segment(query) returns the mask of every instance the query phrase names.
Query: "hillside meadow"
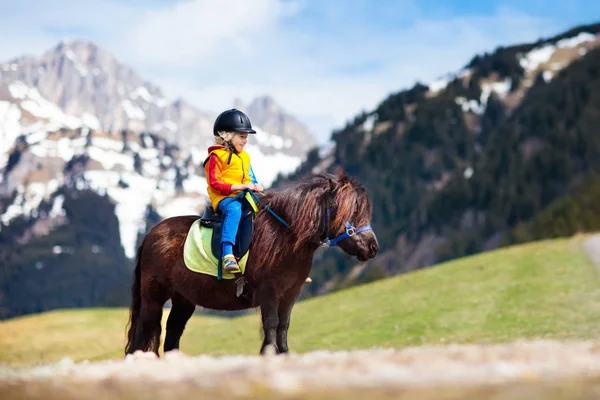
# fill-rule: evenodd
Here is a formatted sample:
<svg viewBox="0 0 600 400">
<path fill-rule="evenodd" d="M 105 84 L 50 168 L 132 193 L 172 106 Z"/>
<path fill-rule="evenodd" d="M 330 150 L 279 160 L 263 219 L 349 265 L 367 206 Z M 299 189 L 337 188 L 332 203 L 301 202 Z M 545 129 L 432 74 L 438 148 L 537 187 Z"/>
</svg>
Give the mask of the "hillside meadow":
<svg viewBox="0 0 600 400">
<path fill-rule="evenodd" d="M 384 347 L 398 348 L 423 344 L 478 343 L 506 342 L 518 339 L 595 339 L 600 325 L 600 282 L 597 269 L 584 251 L 583 245 L 586 235 L 569 238 L 541 241 L 497 250 L 464 258 L 436 266 L 299 302 L 293 310 L 289 339 L 291 351 L 300 353 L 318 350 L 345 350 Z M 59 310 L 0 322 L 0 364 L 11 365 L 36 365 L 56 362 L 66 356 L 76 361 L 122 359 L 128 310 L 124 309 L 87 309 Z M 234 318 L 196 315 L 189 322 L 181 343 L 181 352 L 191 355 L 257 354 L 261 343 L 259 311 L 255 309 L 246 315 Z M 168 312 L 166 308 L 163 317 L 163 333 Z"/>
</svg>

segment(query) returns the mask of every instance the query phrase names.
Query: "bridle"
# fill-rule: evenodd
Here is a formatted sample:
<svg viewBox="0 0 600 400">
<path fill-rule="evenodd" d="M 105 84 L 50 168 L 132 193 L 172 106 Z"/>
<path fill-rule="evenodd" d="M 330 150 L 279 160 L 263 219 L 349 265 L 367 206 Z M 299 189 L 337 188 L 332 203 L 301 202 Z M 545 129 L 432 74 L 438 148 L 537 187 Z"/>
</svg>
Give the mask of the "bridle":
<svg viewBox="0 0 600 400">
<path fill-rule="evenodd" d="M 322 241 L 320 241 L 320 246 L 325 247 L 333 247 L 337 245 L 341 241 L 356 234 L 373 229 L 370 225 L 366 225 L 359 228 L 355 228 L 349 221 L 345 221 L 345 232 L 338 236 L 332 239 L 327 237 Z M 325 235 L 328 236 L 328 230 L 329 215 L 333 213 L 331 206 L 327 213 L 325 221 Z"/>
<path fill-rule="evenodd" d="M 344 222 L 345 232 L 332 239 L 328 237 L 329 227 L 329 221 L 330 217 L 333 213 L 333 208 L 329 207 L 325 217 L 325 234 L 326 238 L 324 240 L 320 240 L 318 244 L 322 247 L 334 247 L 341 241 L 356 234 L 373 229 L 370 225 L 366 225 L 359 228 L 354 227 L 351 222 L 347 221 Z M 289 224 L 267 205 L 262 206 L 281 223 L 286 227 L 290 228 Z M 252 197 L 257 204 L 260 204 L 260 200 L 256 194 L 251 191 L 247 191 Z"/>
</svg>

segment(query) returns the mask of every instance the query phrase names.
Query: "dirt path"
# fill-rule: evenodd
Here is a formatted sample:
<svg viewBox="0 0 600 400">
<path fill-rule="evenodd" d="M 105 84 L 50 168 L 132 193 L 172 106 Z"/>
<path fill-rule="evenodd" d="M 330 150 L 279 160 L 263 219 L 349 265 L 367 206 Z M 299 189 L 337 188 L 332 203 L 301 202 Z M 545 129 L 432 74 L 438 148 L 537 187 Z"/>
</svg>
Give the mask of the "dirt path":
<svg viewBox="0 0 600 400">
<path fill-rule="evenodd" d="M 406 395 L 419 399 L 439 398 L 448 399 L 469 397 L 502 399 L 527 398 L 584 398 L 600 390 L 600 342 L 533 341 L 494 345 L 464 345 L 426 346 L 394 350 L 379 349 L 343 352 L 316 352 L 283 356 L 231 356 L 217 357 L 199 356 L 191 357 L 175 352 L 158 360 L 142 354 L 123 360 L 76 364 L 67 359 L 57 364 L 23 369 L 0 368 L 0 398 L 65 399 L 153 398 L 170 399 L 205 396 L 216 399 L 233 398 L 356 399 L 360 398 L 385 399 Z"/>
<path fill-rule="evenodd" d="M 584 247 L 588 255 L 594 262 L 600 272 L 600 234 L 596 234 L 587 239 L 584 243 Z"/>
</svg>

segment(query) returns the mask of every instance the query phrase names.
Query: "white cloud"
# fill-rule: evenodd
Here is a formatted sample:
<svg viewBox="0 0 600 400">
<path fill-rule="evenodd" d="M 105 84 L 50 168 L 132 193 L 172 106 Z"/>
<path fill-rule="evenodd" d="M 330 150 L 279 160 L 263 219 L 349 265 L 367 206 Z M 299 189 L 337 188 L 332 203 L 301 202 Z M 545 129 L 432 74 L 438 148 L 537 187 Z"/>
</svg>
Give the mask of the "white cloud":
<svg viewBox="0 0 600 400">
<path fill-rule="evenodd" d="M 98 2 L 93 4 L 54 0 L 32 10 L 25 4 L 20 9 L 0 17 L 0 33 L 4 38 L 0 51 L 0 59 L 27 53 L 38 54 L 58 41 L 61 32 L 75 26 L 85 27 L 87 38 L 101 45 L 137 71 L 144 78 L 160 86 L 170 98 L 181 97 L 202 109 L 217 112 L 232 105 L 234 97 L 248 102 L 257 95 L 270 94 L 287 110 L 316 124 L 321 134 L 341 125 L 363 109 L 371 110 L 390 93 L 412 85 L 418 80 L 425 82 L 462 67 L 477 53 L 494 50 L 496 46 L 536 40 L 560 32 L 556 22 L 501 7 L 492 16 L 425 15 L 415 7 L 415 2 L 408 0 L 387 11 L 385 3 L 353 2 L 351 7 L 340 8 L 339 3 L 311 3 L 299 0 L 222 0 L 193 0 L 176 3 L 160 3 L 153 8 L 142 3 Z M 375 8 L 384 21 L 365 18 Z M 318 15 L 317 22 L 307 22 L 306 9 L 311 16 Z"/>
<path fill-rule="evenodd" d="M 193 68 L 201 64 L 212 64 L 216 66 L 220 63 L 224 55 L 228 55 L 227 59 L 242 64 L 244 60 L 252 57 L 256 40 L 263 34 L 282 16 L 287 14 L 291 9 L 279 0 L 257 0 L 249 1 L 227 0 L 196 0 L 176 4 L 171 8 L 154 10 L 144 13 L 124 35 L 123 42 L 133 58 L 146 65 L 173 68 Z"/>
<path fill-rule="evenodd" d="M 507 9 L 501 9 L 493 16 L 446 17 L 442 19 L 430 19 L 419 15 L 406 29 L 401 26 L 388 31 L 370 31 L 368 35 L 359 29 L 341 31 L 342 36 L 322 38 L 319 32 L 297 32 L 274 22 L 281 15 L 274 11 L 263 23 L 269 25 L 269 35 L 265 36 L 249 28 L 254 37 L 245 28 L 236 30 L 236 35 L 253 37 L 252 54 L 237 53 L 235 39 L 230 46 L 217 46 L 224 41 L 222 34 L 210 35 L 205 30 L 194 33 L 203 37 L 206 42 L 198 53 L 204 55 L 210 52 L 210 58 L 197 57 L 195 74 L 161 78 L 167 92 L 180 95 L 202 108 L 217 111 L 231 105 L 234 98 L 238 97 L 247 102 L 257 95 L 269 93 L 287 109 L 298 115 L 333 117 L 334 124 L 327 128 L 339 127 L 363 109 L 371 110 L 390 93 L 414 84 L 418 80 L 425 82 L 462 67 L 477 53 L 494 50 L 496 46 L 535 40 L 541 36 L 557 33 L 552 22 Z M 165 70 L 171 65 L 169 49 L 163 56 L 156 51 L 152 54 L 157 61 L 164 60 Z M 363 63 L 368 67 L 361 70 Z"/>
</svg>

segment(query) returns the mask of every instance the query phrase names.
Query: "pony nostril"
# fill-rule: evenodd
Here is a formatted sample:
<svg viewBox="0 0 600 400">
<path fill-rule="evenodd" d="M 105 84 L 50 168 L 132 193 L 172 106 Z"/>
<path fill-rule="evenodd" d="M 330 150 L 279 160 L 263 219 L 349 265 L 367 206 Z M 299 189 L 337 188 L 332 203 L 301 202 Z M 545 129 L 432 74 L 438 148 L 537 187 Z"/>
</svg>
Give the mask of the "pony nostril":
<svg viewBox="0 0 600 400">
<path fill-rule="evenodd" d="M 370 249 L 372 254 L 376 254 L 378 252 L 379 248 L 378 244 L 377 243 L 373 243 L 370 245 Z"/>
</svg>

